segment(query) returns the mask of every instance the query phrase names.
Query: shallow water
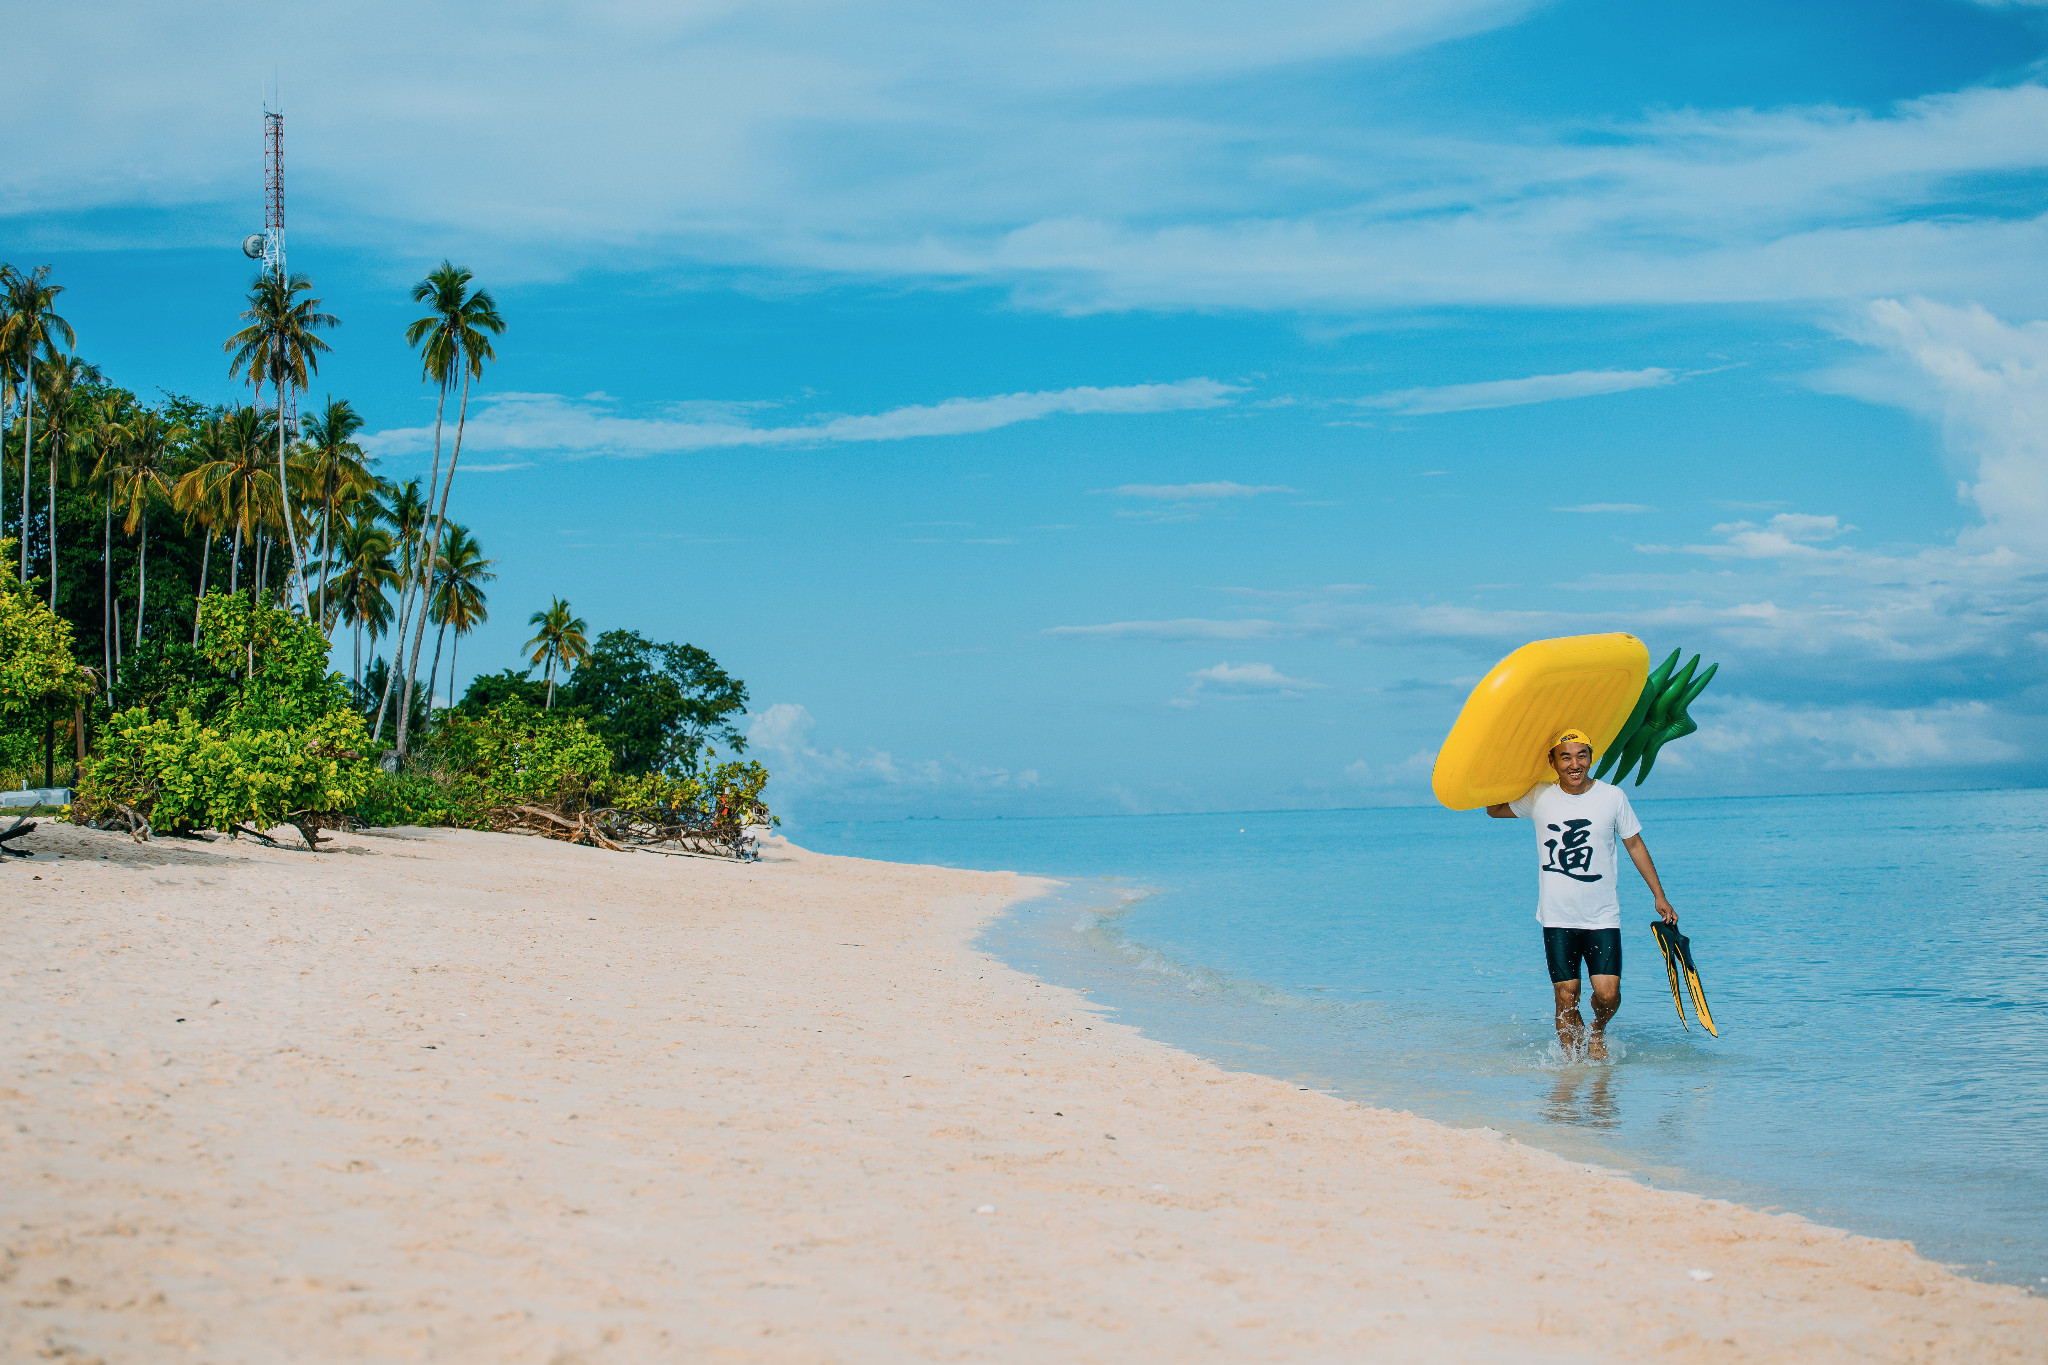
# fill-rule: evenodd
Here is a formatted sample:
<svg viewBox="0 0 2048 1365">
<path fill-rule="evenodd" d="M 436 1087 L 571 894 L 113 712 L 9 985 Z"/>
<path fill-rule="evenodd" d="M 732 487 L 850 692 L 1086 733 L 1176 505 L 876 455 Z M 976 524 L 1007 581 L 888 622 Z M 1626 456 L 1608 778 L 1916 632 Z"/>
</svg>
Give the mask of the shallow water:
<svg viewBox="0 0 2048 1365">
<path fill-rule="evenodd" d="M 1679 1024 L 1651 933 L 1648 893 L 1624 864 L 1624 999 L 1610 1064 L 1564 1063 L 1556 1046 L 1534 902 L 1534 843 L 1525 824 L 1430 809 L 817 825 L 796 837 L 823 852 L 1058 876 L 1069 886 L 998 921 L 985 944 L 1022 970 L 1081 989 L 1125 1021 L 1200 1056 L 1465 1126 L 1488 1125 L 1568 1156 L 1631 1170 L 1659 1184 L 1796 1212 L 1862 1233 L 1909 1238 L 1926 1254 L 1984 1277 L 2048 1287 L 2048 790 L 1636 803 L 1648 841 L 1693 947 L 1721 1038 Z"/>
</svg>

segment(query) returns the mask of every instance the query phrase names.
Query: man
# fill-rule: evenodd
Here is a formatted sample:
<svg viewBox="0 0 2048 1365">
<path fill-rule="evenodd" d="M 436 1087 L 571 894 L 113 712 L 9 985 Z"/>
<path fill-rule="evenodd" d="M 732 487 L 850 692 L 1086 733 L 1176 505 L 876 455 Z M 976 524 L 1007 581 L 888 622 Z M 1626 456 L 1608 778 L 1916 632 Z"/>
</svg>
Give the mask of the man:
<svg viewBox="0 0 2048 1365">
<path fill-rule="evenodd" d="M 1540 782 L 1519 800 L 1486 808 L 1492 818 L 1530 818 L 1535 823 L 1540 854 L 1538 911 L 1554 993 L 1556 1031 L 1566 1056 L 1605 1060 L 1604 1030 L 1620 1006 L 1621 943 L 1617 845 L 1624 846 L 1653 896 L 1655 908 L 1665 922 L 1675 925 L 1678 917 L 1667 899 L 1627 797 L 1616 786 L 1590 778 L 1594 755 L 1588 736 L 1574 728 L 1556 736 L 1547 760 L 1559 777 L 1557 783 Z M 1594 1022 L 1589 1036 L 1579 1011 L 1581 961 L 1586 967 L 1592 983 Z"/>
</svg>

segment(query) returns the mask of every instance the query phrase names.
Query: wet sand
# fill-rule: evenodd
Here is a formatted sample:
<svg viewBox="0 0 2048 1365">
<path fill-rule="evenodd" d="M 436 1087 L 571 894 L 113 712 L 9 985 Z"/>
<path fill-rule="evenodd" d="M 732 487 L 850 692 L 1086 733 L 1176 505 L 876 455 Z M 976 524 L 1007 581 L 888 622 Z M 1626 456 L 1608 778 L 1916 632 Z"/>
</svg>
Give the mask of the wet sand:
<svg viewBox="0 0 2048 1365">
<path fill-rule="evenodd" d="M 161 841 L 44 825 L 7 868 L 0 1073 L 0 1359 L 11 1361 L 686 1361 L 1583 1360 L 2038 1360 L 2048 1356 L 2048 1301 L 1962 1278 L 1889 1243 L 1636 1183 L 1503 1140 L 1225 1070 L 1152 1041 L 973 949 L 977 929 L 1037 884 L 1020 877 L 829 858 L 773 840 L 759 865 L 608 852 L 451 830 L 340 835 L 330 852 Z"/>
</svg>

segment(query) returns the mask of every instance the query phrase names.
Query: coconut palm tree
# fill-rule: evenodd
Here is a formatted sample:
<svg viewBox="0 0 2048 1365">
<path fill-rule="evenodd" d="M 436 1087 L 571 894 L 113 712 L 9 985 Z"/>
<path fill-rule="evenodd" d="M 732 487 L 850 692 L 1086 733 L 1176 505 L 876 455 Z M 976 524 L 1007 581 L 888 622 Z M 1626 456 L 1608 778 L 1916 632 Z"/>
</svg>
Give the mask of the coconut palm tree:
<svg viewBox="0 0 2048 1365">
<path fill-rule="evenodd" d="M 49 502 L 47 527 L 52 555 L 51 573 L 53 610 L 55 603 L 56 566 L 54 558 L 58 530 L 55 507 L 55 493 L 60 480 L 77 483 L 80 473 L 80 457 L 91 448 L 84 418 L 91 399 L 87 386 L 103 378 L 98 368 L 74 354 L 57 358 L 43 367 L 43 382 L 40 392 L 40 419 L 37 427 L 47 469 Z"/>
<path fill-rule="evenodd" d="M 106 471 L 113 481 L 116 502 L 124 506 L 123 527 L 127 535 L 138 536 L 137 593 L 138 597 L 133 646 L 141 646 L 146 608 L 146 564 L 148 516 L 152 501 L 172 499 L 174 488 L 170 477 L 174 445 L 189 435 L 186 428 L 166 421 L 159 413 L 145 409 L 129 424 L 128 439 L 115 447 L 116 463 Z"/>
<path fill-rule="evenodd" d="M 451 626 L 454 630 L 457 647 L 461 637 L 489 619 L 482 584 L 495 580 L 496 575 L 489 571 L 496 561 L 483 558 L 478 544 L 465 528 L 451 521 L 437 567 L 437 582 L 432 604 L 433 616 L 438 625 L 436 653 L 430 674 L 428 696 L 430 709 L 435 691 L 442 647 Z M 455 651 L 450 649 L 452 703 L 455 676 Z"/>
<path fill-rule="evenodd" d="M 103 680 L 110 700 L 114 678 L 115 632 L 112 619 L 113 599 L 111 584 L 111 539 L 115 482 L 110 472 L 118 462 L 111 454 L 130 438 L 130 430 L 123 420 L 126 415 L 122 398 L 113 394 L 104 394 L 94 403 L 88 417 L 88 436 L 95 458 L 90 482 L 102 494 L 104 509 L 103 544 L 103 632 L 104 665 Z"/>
<path fill-rule="evenodd" d="M 282 496 L 277 476 L 267 468 L 269 442 L 275 416 L 250 406 L 235 406 L 221 417 L 217 437 L 210 436 L 203 427 L 197 461 L 177 482 L 173 501 L 181 510 L 208 509 L 218 528 L 233 527 L 229 593 L 238 593 L 243 544 L 253 544 L 258 531 L 275 524 Z"/>
<path fill-rule="evenodd" d="M 525 647 L 534 651 L 529 659 L 533 665 L 545 662 L 548 689 L 544 709 L 550 710 L 555 689 L 555 674 L 558 665 L 572 666 L 589 658 L 589 647 L 585 634 L 588 625 L 581 617 L 574 617 L 565 599 L 555 598 L 548 609 L 533 613 L 528 623 L 538 628 L 536 636 L 527 642 Z"/>
<path fill-rule="evenodd" d="M 225 463 L 232 443 L 228 418 L 218 412 L 201 421 L 190 436 L 188 470 L 174 489 L 173 506 L 184 515 L 187 532 L 197 529 L 203 533 L 202 566 L 194 606 L 192 643 L 197 646 L 200 626 L 199 608 L 208 591 L 212 542 L 221 534 L 220 527 L 231 518 L 224 482 L 208 487 L 205 480 L 190 480 L 189 471 Z"/>
<path fill-rule="evenodd" d="M 383 520 L 382 509 L 371 499 L 362 499 L 352 514 L 344 513 L 338 539 L 339 571 L 332 585 L 339 619 L 352 625 L 354 640 L 353 676 L 359 691 L 362 683 L 362 642 L 366 628 L 372 643 L 390 625 L 393 608 L 387 590 L 397 584 L 400 578 L 392 559 L 393 539 Z"/>
<path fill-rule="evenodd" d="M 305 424 L 309 470 L 320 502 L 318 619 L 323 633 L 332 628 L 328 618 L 328 567 L 332 559 L 330 540 L 333 509 L 336 498 L 358 489 L 368 492 L 376 480 L 369 468 L 377 462 L 366 459 L 353 438 L 365 424 L 347 400 L 328 398 L 323 409 L 308 418 Z"/>
<path fill-rule="evenodd" d="M 249 383 L 259 391 L 264 383 L 274 384 L 277 419 L 277 484 L 281 495 L 288 494 L 286 387 L 302 392 L 317 371 L 318 355 L 332 349 L 314 333 L 340 324 L 337 316 L 318 311 L 321 300 L 310 296 L 312 282 L 304 275 L 283 276 L 276 270 L 267 270 L 253 283 L 242 318 L 247 325 L 224 342 L 224 350 L 232 353 L 230 376 L 245 372 Z M 280 518 L 292 552 L 293 575 L 304 595 L 303 560 L 286 496 Z"/>
<path fill-rule="evenodd" d="M 437 479 L 446 394 L 459 374 L 462 385 L 457 431 L 445 479 L 440 481 L 432 531 L 422 563 L 437 564 L 450 491 L 458 463 L 471 381 L 481 377 L 484 364 L 496 358 L 491 338 L 502 334 L 506 326 L 489 291 L 471 288 L 473 273 L 446 260 L 413 287 L 412 300 L 430 306 L 429 314 L 411 323 L 406 332 L 407 344 L 421 349 L 423 377 L 438 387 L 434 469 Z M 426 614 L 422 611 L 415 622 L 403 698 L 398 721 L 397 748 L 405 751 L 412 686 L 423 641 Z M 402 660 L 406 648 L 401 625 L 399 656 Z M 429 501 L 435 501 L 434 479 L 429 481 Z"/>
<path fill-rule="evenodd" d="M 389 701 L 396 684 L 405 634 L 424 587 L 423 534 L 429 507 L 416 479 L 392 487 L 386 514 L 393 531 L 400 585 L 396 637 L 401 646 L 387 670 L 372 735 L 372 742 L 379 740 Z"/>
<path fill-rule="evenodd" d="M 29 469 L 33 438 L 37 352 L 42 351 L 44 362 L 55 363 L 58 358 L 57 338 L 61 337 L 66 350 L 76 346 L 74 329 L 54 311 L 56 297 L 65 287 L 48 283 L 49 265 L 24 273 L 7 267 L 4 285 L 8 300 L 7 320 L 0 324 L 0 350 L 9 353 L 27 379 L 27 395 L 23 406 L 24 426 L 23 451 L 23 496 L 21 526 L 22 582 L 28 581 Z M 56 587 L 55 481 L 53 472 L 50 491 L 51 579 L 51 601 L 54 610 Z"/>
</svg>

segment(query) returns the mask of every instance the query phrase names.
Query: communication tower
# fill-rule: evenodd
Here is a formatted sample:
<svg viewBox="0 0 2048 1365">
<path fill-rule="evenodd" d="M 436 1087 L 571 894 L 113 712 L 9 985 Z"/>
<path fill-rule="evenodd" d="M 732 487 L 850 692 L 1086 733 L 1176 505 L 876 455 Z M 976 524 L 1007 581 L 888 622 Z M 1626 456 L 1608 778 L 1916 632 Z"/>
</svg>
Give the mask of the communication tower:
<svg viewBox="0 0 2048 1365">
<path fill-rule="evenodd" d="M 265 243 L 263 259 L 267 271 L 273 271 L 282 276 L 285 270 L 284 208 L 282 142 L 283 113 L 265 110 Z"/>
</svg>

